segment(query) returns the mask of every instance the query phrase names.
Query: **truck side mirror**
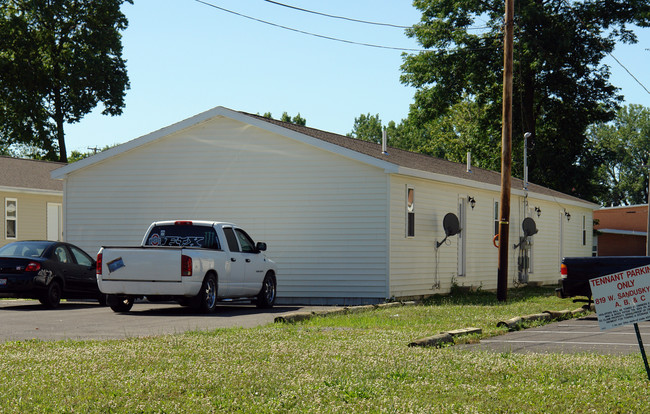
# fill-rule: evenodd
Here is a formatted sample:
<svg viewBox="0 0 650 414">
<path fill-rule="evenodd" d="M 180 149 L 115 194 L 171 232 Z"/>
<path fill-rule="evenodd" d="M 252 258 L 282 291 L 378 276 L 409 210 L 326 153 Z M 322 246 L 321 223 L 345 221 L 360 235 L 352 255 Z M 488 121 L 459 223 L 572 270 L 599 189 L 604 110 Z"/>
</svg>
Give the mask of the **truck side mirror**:
<svg viewBox="0 0 650 414">
<path fill-rule="evenodd" d="M 267 244 L 263 242 L 257 242 L 256 247 L 257 250 L 260 251 L 266 251 L 267 249 Z"/>
</svg>

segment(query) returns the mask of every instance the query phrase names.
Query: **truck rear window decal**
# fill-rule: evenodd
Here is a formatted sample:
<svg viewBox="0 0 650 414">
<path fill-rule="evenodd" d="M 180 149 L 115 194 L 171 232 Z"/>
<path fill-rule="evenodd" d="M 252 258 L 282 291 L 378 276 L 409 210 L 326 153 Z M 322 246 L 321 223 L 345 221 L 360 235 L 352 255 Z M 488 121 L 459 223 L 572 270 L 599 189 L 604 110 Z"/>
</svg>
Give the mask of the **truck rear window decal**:
<svg viewBox="0 0 650 414">
<path fill-rule="evenodd" d="M 203 247 L 203 243 L 204 237 L 190 236 L 167 236 L 163 238 L 163 245 L 168 246 L 191 247 Z"/>
<path fill-rule="evenodd" d="M 154 246 L 159 246 L 161 241 L 160 235 L 155 233 L 151 235 L 148 241 L 148 244 Z"/>
<path fill-rule="evenodd" d="M 218 249 L 221 247 L 215 231 L 211 227 L 189 226 L 158 226 L 153 229 L 147 238 L 146 245 L 153 246 L 191 247 Z"/>
</svg>

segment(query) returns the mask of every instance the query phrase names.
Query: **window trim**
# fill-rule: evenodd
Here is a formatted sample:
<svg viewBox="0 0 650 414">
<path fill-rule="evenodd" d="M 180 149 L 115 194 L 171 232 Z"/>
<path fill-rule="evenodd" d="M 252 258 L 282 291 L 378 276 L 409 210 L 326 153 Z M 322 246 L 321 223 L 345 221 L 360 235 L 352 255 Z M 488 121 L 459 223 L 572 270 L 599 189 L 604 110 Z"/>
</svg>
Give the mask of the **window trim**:
<svg viewBox="0 0 650 414">
<path fill-rule="evenodd" d="M 498 235 L 499 233 L 499 226 L 500 222 L 499 215 L 500 215 L 499 202 L 498 200 L 494 200 L 494 205 L 493 203 L 494 209 L 493 213 L 494 225 L 494 235 Z"/>
<path fill-rule="evenodd" d="M 413 186 L 408 185 L 406 186 L 405 203 L 405 238 L 415 238 L 415 192 Z"/>
<path fill-rule="evenodd" d="M 14 240 L 18 239 L 18 198 L 5 198 L 4 215 L 4 223 L 5 225 L 4 238 L 8 240 Z M 9 230 L 8 224 L 11 220 L 14 222 L 14 237 L 9 237 L 8 232 L 8 228 Z M 15 207 L 13 218 L 8 215 L 8 207 L 11 201 Z"/>
</svg>

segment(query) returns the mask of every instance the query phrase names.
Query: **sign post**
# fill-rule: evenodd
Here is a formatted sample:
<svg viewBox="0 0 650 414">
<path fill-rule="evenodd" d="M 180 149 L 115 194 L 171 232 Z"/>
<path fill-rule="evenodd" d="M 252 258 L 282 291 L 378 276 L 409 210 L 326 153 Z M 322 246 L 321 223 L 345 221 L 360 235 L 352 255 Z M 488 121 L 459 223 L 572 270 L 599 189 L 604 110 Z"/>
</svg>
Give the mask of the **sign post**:
<svg viewBox="0 0 650 414">
<path fill-rule="evenodd" d="M 650 266 L 645 266 L 635 268 L 589 280 L 598 318 L 600 330 L 610 329 L 630 324 L 634 325 L 635 331 L 647 374 L 650 381 L 650 369 L 638 326 L 638 322 L 650 319 Z"/>
</svg>

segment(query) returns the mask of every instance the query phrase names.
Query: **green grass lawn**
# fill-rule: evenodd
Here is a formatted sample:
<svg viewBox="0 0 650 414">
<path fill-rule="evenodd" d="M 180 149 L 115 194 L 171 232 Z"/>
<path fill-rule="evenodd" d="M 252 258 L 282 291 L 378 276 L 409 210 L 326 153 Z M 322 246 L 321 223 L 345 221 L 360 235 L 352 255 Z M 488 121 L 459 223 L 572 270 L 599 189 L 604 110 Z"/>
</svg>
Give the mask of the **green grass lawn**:
<svg viewBox="0 0 650 414">
<path fill-rule="evenodd" d="M 411 348 L 406 345 L 413 340 L 447 330 L 466 327 L 483 328 L 483 337 L 506 333 L 496 322 L 516 316 L 578 307 L 569 301 L 557 299 L 549 288 L 509 290 L 509 302 L 497 303 L 494 294 L 481 292 L 465 295 L 433 298 L 424 305 L 382 309 L 360 314 L 316 318 L 297 324 L 277 324 L 251 329 L 225 329 L 138 339 L 103 341 L 23 341 L 0 344 L 0 412 L 128 412 L 135 412 L 340 413 L 649 413 L 649 384 L 640 355 L 621 356 L 495 353 L 464 351 L 457 348 Z"/>
</svg>

